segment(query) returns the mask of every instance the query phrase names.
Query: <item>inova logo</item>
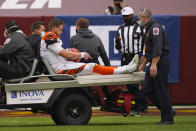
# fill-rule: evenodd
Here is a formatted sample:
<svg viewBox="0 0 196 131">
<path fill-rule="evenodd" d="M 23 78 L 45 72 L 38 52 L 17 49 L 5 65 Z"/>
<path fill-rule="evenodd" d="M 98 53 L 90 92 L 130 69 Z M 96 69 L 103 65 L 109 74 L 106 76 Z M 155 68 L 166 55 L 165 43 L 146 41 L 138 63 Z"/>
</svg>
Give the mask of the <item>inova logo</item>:
<svg viewBox="0 0 196 131">
<path fill-rule="evenodd" d="M 28 97 L 37 97 L 44 96 L 44 91 L 42 90 L 32 90 L 30 91 L 20 91 L 19 93 L 19 97 L 23 97 L 21 98 Z"/>
<path fill-rule="evenodd" d="M 11 91 L 11 98 L 17 98 L 17 92 L 15 91 Z"/>
</svg>

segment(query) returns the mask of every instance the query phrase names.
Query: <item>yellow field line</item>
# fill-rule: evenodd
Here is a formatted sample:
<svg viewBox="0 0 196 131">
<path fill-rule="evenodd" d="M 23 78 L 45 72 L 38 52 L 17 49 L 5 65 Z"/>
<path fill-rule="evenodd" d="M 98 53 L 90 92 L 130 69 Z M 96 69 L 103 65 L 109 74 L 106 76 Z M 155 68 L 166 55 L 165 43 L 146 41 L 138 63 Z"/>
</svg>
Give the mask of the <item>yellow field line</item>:
<svg viewBox="0 0 196 131">
<path fill-rule="evenodd" d="M 186 110 L 177 110 L 177 112 L 187 112 L 196 113 L 196 110 L 184 109 Z M 159 110 L 155 109 L 151 109 L 147 111 L 152 112 L 150 111 L 154 112 L 161 112 Z"/>
<path fill-rule="evenodd" d="M 187 112 L 196 113 L 196 110 L 177 110 L 177 112 Z"/>
<path fill-rule="evenodd" d="M 34 113 L 31 112 L 26 111 L 22 112 L 16 112 L 4 113 L 10 115 L 16 115 L 14 114 L 21 115 L 32 115 Z"/>
</svg>

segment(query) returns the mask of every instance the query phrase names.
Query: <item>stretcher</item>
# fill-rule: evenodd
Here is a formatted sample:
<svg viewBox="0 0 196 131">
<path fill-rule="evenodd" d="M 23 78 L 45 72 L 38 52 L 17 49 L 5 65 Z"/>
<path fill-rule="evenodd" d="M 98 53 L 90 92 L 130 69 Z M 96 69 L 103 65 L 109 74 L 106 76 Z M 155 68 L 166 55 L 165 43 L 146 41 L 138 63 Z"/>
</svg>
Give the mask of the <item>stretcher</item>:
<svg viewBox="0 0 196 131">
<path fill-rule="evenodd" d="M 100 86 L 107 85 L 111 85 L 130 84 L 137 84 L 141 83 L 144 79 L 145 72 L 135 72 L 131 74 L 125 74 L 105 75 L 88 75 L 73 77 L 75 76 L 65 74 L 65 75 L 58 74 L 50 75 L 42 75 L 27 77 L 20 81 L 22 82 L 18 83 L 10 84 L 5 84 L 5 90 L 8 91 L 15 91 L 28 90 L 39 89 L 43 89 L 47 90 L 48 89 L 63 88 L 82 87 Z M 33 78 L 37 78 L 37 81 L 32 83 L 22 83 L 25 81 Z M 57 81 L 52 81 L 46 78 L 48 77 L 52 77 L 57 79 Z"/>
</svg>

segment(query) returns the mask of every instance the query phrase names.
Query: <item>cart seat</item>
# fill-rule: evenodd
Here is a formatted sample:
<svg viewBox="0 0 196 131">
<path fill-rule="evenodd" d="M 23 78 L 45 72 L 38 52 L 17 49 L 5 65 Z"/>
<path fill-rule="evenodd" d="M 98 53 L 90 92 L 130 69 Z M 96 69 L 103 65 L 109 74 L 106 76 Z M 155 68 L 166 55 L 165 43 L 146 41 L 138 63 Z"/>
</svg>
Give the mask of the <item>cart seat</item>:
<svg viewBox="0 0 196 131">
<path fill-rule="evenodd" d="M 42 59 L 41 60 L 43 64 L 47 74 L 52 75 L 48 77 L 53 81 L 62 81 L 71 80 L 75 80 L 75 77 L 77 76 L 65 74 L 65 75 L 56 74 L 52 69 L 48 62 L 46 60 Z"/>
</svg>

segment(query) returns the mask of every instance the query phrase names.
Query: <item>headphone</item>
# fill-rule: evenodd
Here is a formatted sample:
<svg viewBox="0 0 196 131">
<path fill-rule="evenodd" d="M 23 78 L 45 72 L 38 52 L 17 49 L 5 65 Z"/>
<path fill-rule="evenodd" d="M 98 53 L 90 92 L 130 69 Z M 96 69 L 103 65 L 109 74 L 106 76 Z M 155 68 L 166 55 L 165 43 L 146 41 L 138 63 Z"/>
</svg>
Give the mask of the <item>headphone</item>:
<svg viewBox="0 0 196 131">
<path fill-rule="evenodd" d="M 7 29 L 8 30 L 15 28 L 20 28 L 17 26 L 13 26 Z"/>
</svg>

